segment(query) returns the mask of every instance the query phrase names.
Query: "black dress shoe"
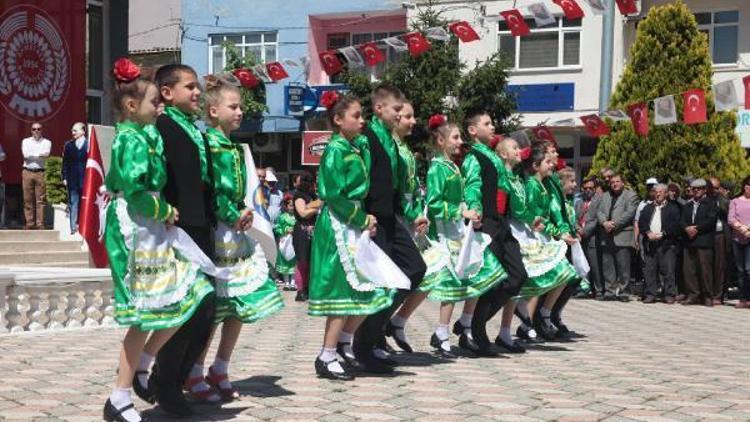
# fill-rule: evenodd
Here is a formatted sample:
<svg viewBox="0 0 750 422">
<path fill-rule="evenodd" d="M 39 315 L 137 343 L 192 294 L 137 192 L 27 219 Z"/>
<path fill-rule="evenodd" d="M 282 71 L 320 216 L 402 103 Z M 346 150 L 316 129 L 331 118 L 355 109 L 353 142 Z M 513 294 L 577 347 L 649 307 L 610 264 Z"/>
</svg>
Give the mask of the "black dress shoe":
<svg viewBox="0 0 750 422">
<path fill-rule="evenodd" d="M 148 374 L 148 371 L 136 371 L 132 382 L 133 390 L 139 398 L 151 404 L 156 403 L 156 395 L 152 388 L 153 386 L 152 378 L 149 376 L 147 383 L 147 387 L 143 387 L 141 383 L 138 378 L 138 375 L 144 374 Z"/>
<path fill-rule="evenodd" d="M 358 356 L 357 360 L 361 363 L 363 372 L 373 373 L 378 374 L 386 374 L 394 372 L 394 368 L 392 365 L 388 365 L 383 359 L 375 358 L 377 357 L 371 355 L 366 357 Z"/>
<path fill-rule="evenodd" d="M 544 340 L 543 340 L 538 337 L 532 337 L 529 335 L 529 331 L 524 329 L 520 326 L 517 328 L 516 335 L 517 337 L 524 340 L 526 342 L 531 344 L 535 344 L 544 343 Z"/>
<path fill-rule="evenodd" d="M 534 324 L 534 328 L 538 335 L 544 339 L 548 341 L 555 339 L 556 332 L 548 326 L 546 322 L 544 317 L 539 316 L 539 318 L 535 319 Z M 545 319 L 549 321 L 549 317 Z"/>
<path fill-rule="evenodd" d="M 335 371 L 331 371 L 328 367 L 329 364 L 336 362 L 336 360 L 334 360 L 327 362 L 322 361 L 320 358 L 316 358 L 315 363 L 315 367 L 316 373 L 318 377 L 336 380 L 349 381 L 355 378 L 345 370 L 342 372 Z"/>
<path fill-rule="evenodd" d="M 135 404 L 131 403 L 120 409 L 115 408 L 115 407 L 108 398 L 105 404 L 103 411 L 103 419 L 108 422 L 129 422 L 122 415 L 123 412 L 135 407 L 133 406 Z M 149 422 L 148 418 L 139 414 L 142 422 Z"/>
<path fill-rule="evenodd" d="M 308 296 L 307 296 L 306 292 L 302 291 L 298 291 L 295 298 L 295 301 L 299 302 L 303 302 L 307 300 Z"/>
<path fill-rule="evenodd" d="M 568 329 L 568 328 L 562 321 L 553 319 L 552 323 L 556 328 L 557 329 L 556 336 L 559 337 L 566 337 L 571 335 L 575 333 L 574 332 Z"/>
<path fill-rule="evenodd" d="M 472 327 L 467 327 L 461 324 L 460 320 L 456 320 L 458 321 L 455 321 L 453 326 L 452 329 L 453 334 L 457 335 L 458 336 L 462 335 L 465 331 L 466 330 L 471 328 Z"/>
<path fill-rule="evenodd" d="M 509 353 L 516 354 L 526 353 L 526 348 L 518 342 L 514 341 L 510 344 L 506 343 L 499 335 L 495 340 L 495 344 Z"/>
<path fill-rule="evenodd" d="M 408 353 L 413 353 L 413 349 L 409 343 L 400 339 L 396 335 L 396 330 L 404 330 L 404 328 L 398 327 L 394 325 L 389 321 L 386 326 L 385 333 L 386 336 L 393 338 L 399 348 Z"/>
<path fill-rule="evenodd" d="M 444 358 L 451 359 L 456 359 L 457 355 L 449 351 L 444 350 L 441 346 L 442 342 L 435 333 L 433 333 L 430 340 L 430 345 L 436 349 L 437 354 Z"/>
<path fill-rule="evenodd" d="M 392 355 L 397 353 L 397 352 L 388 342 L 385 336 L 381 338 L 381 339 L 376 346 L 376 347 L 381 349 L 385 351 L 387 353 Z"/>
<path fill-rule="evenodd" d="M 353 353 L 349 353 L 345 352 L 344 345 L 345 347 L 347 343 L 339 342 L 336 348 L 338 354 L 343 358 L 346 365 L 355 370 L 363 370 L 363 365 L 358 361 Z"/>
<path fill-rule="evenodd" d="M 462 334 L 459 339 L 459 345 L 461 348 L 469 351 L 477 357 L 495 357 L 499 356 L 499 353 L 492 349 L 489 343 L 481 344 L 477 342 L 466 334 Z"/>
</svg>

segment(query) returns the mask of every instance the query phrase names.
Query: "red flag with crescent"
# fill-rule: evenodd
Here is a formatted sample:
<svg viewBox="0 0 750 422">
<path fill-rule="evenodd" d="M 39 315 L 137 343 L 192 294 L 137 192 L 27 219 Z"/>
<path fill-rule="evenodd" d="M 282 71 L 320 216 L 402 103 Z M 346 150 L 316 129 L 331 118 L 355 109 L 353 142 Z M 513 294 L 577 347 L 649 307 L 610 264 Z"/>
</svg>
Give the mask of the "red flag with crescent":
<svg viewBox="0 0 750 422">
<path fill-rule="evenodd" d="M 379 63 L 385 61 L 385 56 L 380 48 L 378 48 L 376 42 L 370 42 L 362 45 L 360 49 L 367 65 L 370 66 L 375 66 Z"/>
<path fill-rule="evenodd" d="M 701 89 L 693 89 L 683 93 L 683 120 L 685 124 L 695 124 L 707 122 L 707 108 L 705 98 L 705 92 Z"/>
<path fill-rule="evenodd" d="M 513 36 L 524 36 L 530 34 L 530 29 L 519 10 L 517 9 L 514 9 L 505 11 L 499 13 L 504 18 L 509 29 Z"/>
<path fill-rule="evenodd" d="M 648 104 L 645 101 L 627 106 L 627 113 L 631 120 L 635 132 L 640 136 L 647 136 L 649 132 L 649 125 Z"/>
<path fill-rule="evenodd" d="M 476 31 L 471 27 L 467 21 L 457 21 L 459 22 L 454 22 L 449 25 L 449 30 L 455 34 L 462 42 L 470 42 L 475 41 L 480 39 L 480 38 Z"/>
<path fill-rule="evenodd" d="M 581 115 L 580 119 L 584 124 L 588 133 L 592 136 L 595 137 L 605 136 L 610 134 L 610 128 L 606 124 L 599 116 L 595 114 L 588 115 L 582 116 Z"/>
<path fill-rule="evenodd" d="M 319 57 L 324 71 L 330 76 L 333 76 L 339 73 L 343 70 L 343 65 L 339 59 L 335 51 L 330 50 L 319 53 Z"/>
<path fill-rule="evenodd" d="M 415 57 L 420 55 L 427 51 L 431 48 L 431 44 L 420 32 L 416 31 L 404 35 L 404 38 L 408 46 L 409 51 L 411 55 Z"/>
<path fill-rule="evenodd" d="M 570 20 L 584 18 L 585 14 L 582 8 L 578 4 L 575 0 L 551 0 L 556 4 L 561 7 L 566 18 Z"/>
<path fill-rule="evenodd" d="M 555 147 L 557 147 L 557 143 L 556 139 L 549 128 L 544 125 L 539 125 L 531 129 L 535 137 L 543 140 L 547 140 L 555 144 Z"/>
<path fill-rule="evenodd" d="M 747 76 L 746 76 L 742 79 L 744 88 L 745 98 L 744 102 L 746 110 L 750 109 L 750 75 L 749 75 Z"/>
<path fill-rule="evenodd" d="M 635 0 L 615 0 L 619 10 L 623 15 L 636 14 L 638 13 L 638 9 Z"/>
<path fill-rule="evenodd" d="M 267 72 L 272 81 L 276 82 L 283 79 L 288 78 L 288 74 L 281 63 L 277 62 L 267 63 L 266 66 Z"/>
<path fill-rule="evenodd" d="M 106 267 L 108 263 L 107 252 L 103 240 L 104 228 L 102 224 L 105 220 L 104 216 L 106 211 L 107 200 L 104 190 L 104 169 L 95 129 L 92 125 L 90 132 L 87 159 L 84 176 L 79 216 L 79 231 L 87 243 L 94 265 L 99 268 Z"/>
</svg>

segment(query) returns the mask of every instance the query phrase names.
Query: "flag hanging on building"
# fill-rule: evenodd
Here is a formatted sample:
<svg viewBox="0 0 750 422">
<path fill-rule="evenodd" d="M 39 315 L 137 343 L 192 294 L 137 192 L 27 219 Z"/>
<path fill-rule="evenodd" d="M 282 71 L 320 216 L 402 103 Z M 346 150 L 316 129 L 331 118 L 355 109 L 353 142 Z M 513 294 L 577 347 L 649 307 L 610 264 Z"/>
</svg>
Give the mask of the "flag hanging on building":
<svg viewBox="0 0 750 422">
<path fill-rule="evenodd" d="M 638 8 L 636 4 L 635 0 L 615 0 L 618 8 L 623 15 L 638 14 Z"/>
<path fill-rule="evenodd" d="M 385 61 L 385 56 L 383 52 L 377 45 L 375 42 L 370 42 L 365 44 L 360 47 L 364 57 L 365 61 L 368 66 L 375 66 L 379 63 Z"/>
<path fill-rule="evenodd" d="M 738 107 L 738 99 L 733 79 L 728 81 L 722 82 L 713 86 L 713 90 L 715 103 L 715 108 L 716 112 L 729 111 L 735 111 Z"/>
<path fill-rule="evenodd" d="M 581 115 L 580 119 L 584 124 L 587 131 L 591 136 L 596 137 L 605 136 L 610 134 L 610 129 L 602 119 L 598 115 L 594 114 L 582 116 Z"/>
<path fill-rule="evenodd" d="M 281 63 L 277 62 L 267 63 L 266 67 L 268 75 L 273 82 L 279 81 L 289 77 L 288 73 L 286 71 Z"/>
<path fill-rule="evenodd" d="M 602 0 L 584 0 L 588 5 L 593 13 L 596 15 L 602 15 L 606 13 L 606 7 Z"/>
<path fill-rule="evenodd" d="M 683 120 L 685 124 L 695 124 L 707 122 L 707 108 L 705 98 L 705 92 L 701 89 L 693 89 L 683 93 Z"/>
<path fill-rule="evenodd" d="M 557 147 L 557 143 L 556 139 L 548 127 L 541 124 L 531 129 L 535 137 L 539 139 L 546 140 L 553 142 Z"/>
<path fill-rule="evenodd" d="M 742 80 L 744 88 L 744 98 L 745 96 L 744 106 L 746 110 L 750 109 L 750 75 L 746 76 L 742 79 Z"/>
<path fill-rule="evenodd" d="M 677 122 L 677 115 L 675 101 L 673 95 L 669 95 L 654 99 L 655 123 L 656 126 L 662 125 L 673 124 Z"/>
<path fill-rule="evenodd" d="M 330 76 L 333 76 L 339 73 L 343 70 L 343 65 L 339 59 L 335 51 L 330 50 L 319 53 L 320 60 L 324 71 Z"/>
<path fill-rule="evenodd" d="M 566 18 L 570 20 L 579 19 L 584 18 L 585 14 L 582 8 L 578 4 L 575 0 L 551 0 L 556 4 L 561 7 Z"/>
<path fill-rule="evenodd" d="M 551 12 L 544 3 L 534 3 L 527 7 L 529 11 L 532 15 L 535 21 L 537 27 L 542 27 L 550 25 L 556 24 L 557 20 Z"/>
<path fill-rule="evenodd" d="M 104 188 L 104 169 L 99 147 L 95 128 L 91 126 L 89 134 L 89 146 L 86 165 L 85 169 L 79 216 L 79 231 L 87 243 L 94 265 L 99 268 L 106 267 L 108 263 L 108 256 L 103 242 L 104 228 L 102 224 L 105 220 L 106 202 Z"/>
<path fill-rule="evenodd" d="M 253 218 L 252 227 L 246 232 L 254 239 L 258 241 L 265 255 L 267 261 L 273 264 L 276 262 L 278 252 L 273 231 L 273 225 L 267 212 L 265 196 L 263 192 L 263 187 L 260 182 L 255 171 L 256 167 L 248 144 L 241 144 L 243 149 L 244 155 L 245 166 L 247 170 L 246 181 L 246 196 L 244 200 L 245 206 L 253 210 Z"/>
<path fill-rule="evenodd" d="M 420 55 L 426 52 L 431 48 L 431 44 L 420 32 L 416 31 L 404 35 L 404 38 L 408 46 L 408 49 L 411 55 L 415 57 Z"/>
<path fill-rule="evenodd" d="M 449 24 L 450 31 L 454 33 L 462 42 L 470 42 L 475 41 L 481 39 L 477 33 L 470 25 L 467 21 L 460 21 Z"/>
<path fill-rule="evenodd" d="M 632 104 L 627 107 L 627 111 L 633 125 L 635 133 L 640 136 L 647 136 L 649 132 L 649 127 L 648 102 L 639 102 L 641 103 Z"/>
<path fill-rule="evenodd" d="M 364 59 L 363 59 L 356 48 L 352 46 L 348 46 L 340 49 L 339 50 L 347 61 L 350 67 L 364 67 L 365 63 Z"/>
<path fill-rule="evenodd" d="M 513 36 L 524 36 L 530 34 L 530 29 L 519 10 L 515 9 L 504 11 L 499 13 L 505 20 L 508 27 L 510 31 Z"/>
<path fill-rule="evenodd" d="M 233 74 L 244 88 L 252 89 L 259 85 L 261 82 L 249 69 L 245 68 L 238 68 L 233 71 Z"/>
</svg>

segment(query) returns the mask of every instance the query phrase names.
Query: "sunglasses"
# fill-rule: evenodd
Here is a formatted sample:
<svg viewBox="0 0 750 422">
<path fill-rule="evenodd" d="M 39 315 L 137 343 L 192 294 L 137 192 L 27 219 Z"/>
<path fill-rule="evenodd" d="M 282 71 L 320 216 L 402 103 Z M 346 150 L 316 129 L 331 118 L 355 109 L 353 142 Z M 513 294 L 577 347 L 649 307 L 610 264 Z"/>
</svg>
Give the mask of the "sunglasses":
<svg viewBox="0 0 750 422">
<path fill-rule="evenodd" d="M 30 130 L 35 131 L 41 131 L 41 128 L 33 128 Z"/>
</svg>

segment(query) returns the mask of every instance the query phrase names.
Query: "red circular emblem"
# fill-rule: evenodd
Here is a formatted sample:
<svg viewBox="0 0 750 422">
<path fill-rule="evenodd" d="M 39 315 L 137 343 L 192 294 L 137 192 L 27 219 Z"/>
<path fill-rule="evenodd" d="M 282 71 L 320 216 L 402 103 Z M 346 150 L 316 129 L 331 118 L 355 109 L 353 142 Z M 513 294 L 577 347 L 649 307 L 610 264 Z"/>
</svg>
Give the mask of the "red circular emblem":
<svg viewBox="0 0 750 422">
<path fill-rule="evenodd" d="M 70 85 L 70 54 L 67 43 L 51 16 L 43 10 L 30 5 L 23 5 L 9 8 L 0 18 L 0 102 L 5 109 L 16 118 L 25 121 L 41 121 L 49 119 L 59 110 L 67 95 Z"/>
</svg>

